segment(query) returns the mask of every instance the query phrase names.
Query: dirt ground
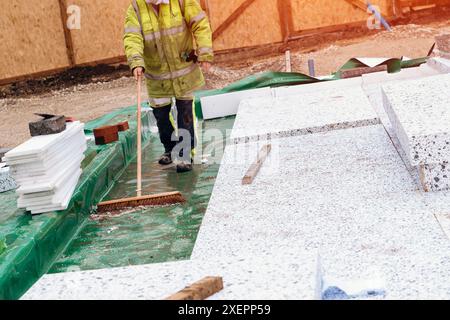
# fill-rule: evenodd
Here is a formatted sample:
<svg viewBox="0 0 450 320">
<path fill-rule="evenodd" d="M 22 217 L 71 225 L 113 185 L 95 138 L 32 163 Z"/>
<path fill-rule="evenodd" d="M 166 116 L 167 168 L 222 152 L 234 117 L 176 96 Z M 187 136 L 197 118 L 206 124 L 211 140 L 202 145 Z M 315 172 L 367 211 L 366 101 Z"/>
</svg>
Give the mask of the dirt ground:
<svg viewBox="0 0 450 320">
<path fill-rule="evenodd" d="M 0 88 L 0 115 L 0 148 L 13 147 L 21 143 L 29 138 L 28 122 L 37 119 L 34 112 L 60 114 L 74 117 L 84 122 L 94 119 L 115 109 L 135 104 L 135 83 L 124 66 L 120 66 L 113 69 L 106 69 L 98 76 L 83 77 L 79 74 L 70 74 L 63 79 L 66 85 L 60 83 L 56 85 L 49 80 L 38 82 L 39 90 L 26 90 L 26 85 Z M 321 43 L 311 50 L 292 50 L 292 70 L 296 72 L 308 73 L 307 60 L 315 59 L 317 75 L 327 75 L 337 70 L 348 60 L 353 57 L 399 57 L 403 56 L 414 58 L 426 56 L 434 42 L 434 37 L 439 34 L 450 33 L 450 21 L 446 19 L 419 25 L 414 24 L 402 25 L 394 27 L 392 32 L 383 32 L 351 39 L 343 39 L 329 43 Z M 220 88 L 228 84 L 251 74 L 264 71 L 284 71 L 285 65 L 284 54 L 275 57 L 253 59 L 239 63 L 221 63 L 214 66 L 210 73 L 206 75 L 207 81 L 207 88 Z M 105 73 L 112 73 L 105 77 Z"/>
</svg>

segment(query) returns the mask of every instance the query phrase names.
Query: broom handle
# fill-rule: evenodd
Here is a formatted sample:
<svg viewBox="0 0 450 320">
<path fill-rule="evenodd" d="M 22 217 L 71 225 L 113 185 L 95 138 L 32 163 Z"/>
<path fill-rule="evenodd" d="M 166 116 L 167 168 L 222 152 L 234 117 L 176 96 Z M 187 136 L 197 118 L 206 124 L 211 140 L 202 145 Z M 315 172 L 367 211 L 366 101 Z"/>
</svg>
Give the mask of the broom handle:
<svg viewBox="0 0 450 320">
<path fill-rule="evenodd" d="M 137 85 L 137 191 L 136 189 L 138 198 L 142 195 L 142 152 L 141 147 L 142 143 L 141 138 L 141 76 L 138 76 Z"/>
</svg>

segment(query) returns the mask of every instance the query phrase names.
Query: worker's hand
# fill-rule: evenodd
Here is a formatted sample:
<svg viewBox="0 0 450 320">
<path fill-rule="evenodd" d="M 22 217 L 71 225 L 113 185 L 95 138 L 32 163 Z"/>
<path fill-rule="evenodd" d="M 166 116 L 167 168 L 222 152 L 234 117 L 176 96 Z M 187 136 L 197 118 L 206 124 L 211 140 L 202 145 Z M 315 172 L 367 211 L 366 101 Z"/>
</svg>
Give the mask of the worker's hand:
<svg viewBox="0 0 450 320">
<path fill-rule="evenodd" d="M 209 72 L 212 66 L 212 63 L 204 61 L 205 62 L 200 62 L 200 65 L 203 71 L 207 73 Z"/>
<path fill-rule="evenodd" d="M 138 76 L 140 78 L 142 78 L 144 70 L 142 67 L 137 67 L 133 70 L 133 74 L 134 76 L 136 81 L 138 80 Z"/>
</svg>

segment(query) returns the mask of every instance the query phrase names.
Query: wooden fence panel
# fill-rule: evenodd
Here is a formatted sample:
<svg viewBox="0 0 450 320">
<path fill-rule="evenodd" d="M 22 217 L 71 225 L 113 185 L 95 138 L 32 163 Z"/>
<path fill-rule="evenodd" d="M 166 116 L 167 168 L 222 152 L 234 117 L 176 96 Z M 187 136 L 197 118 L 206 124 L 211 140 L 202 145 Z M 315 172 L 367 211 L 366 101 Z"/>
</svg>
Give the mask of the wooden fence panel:
<svg viewBox="0 0 450 320">
<path fill-rule="evenodd" d="M 255 0 L 250 6 L 243 11 L 232 24 L 230 24 L 222 34 L 214 40 L 214 48 L 216 51 L 267 44 L 282 41 L 281 29 L 279 19 L 277 4 L 277 0 Z M 226 21 L 229 16 L 246 0 L 207 0 L 210 15 L 210 19 L 213 31 L 217 30 L 222 23 Z"/>
<path fill-rule="evenodd" d="M 50 70 L 68 67 L 69 63 L 60 13 L 60 8 L 57 0 L 20 0 L 8 1 L 4 0 L 1 5 L 0 24 L 0 80 L 19 77 L 31 74 L 39 73 Z"/>
</svg>

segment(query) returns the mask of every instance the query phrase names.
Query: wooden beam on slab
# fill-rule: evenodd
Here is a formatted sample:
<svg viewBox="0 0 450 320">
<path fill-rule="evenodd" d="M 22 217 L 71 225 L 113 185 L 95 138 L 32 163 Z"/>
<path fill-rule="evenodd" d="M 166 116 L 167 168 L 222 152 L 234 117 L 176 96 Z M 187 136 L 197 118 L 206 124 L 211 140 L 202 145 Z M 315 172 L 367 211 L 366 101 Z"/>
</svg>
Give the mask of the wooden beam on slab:
<svg viewBox="0 0 450 320">
<path fill-rule="evenodd" d="M 204 300 L 222 290 L 223 290 L 223 281 L 222 277 L 207 277 L 195 283 L 172 295 L 165 299 L 166 300 Z"/>
<path fill-rule="evenodd" d="M 71 35 L 71 31 L 68 29 L 67 24 L 68 19 L 67 10 L 68 6 L 67 5 L 67 1 L 65 0 L 59 0 L 60 11 L 62 23 L 62 25 L 64 32 L 67 51 L 68 58 L 70 65 L 71 66 L 75 66 L 76 62 L 75 61 L 75 56 L 74 51 L 73 40 Z"/>
<path fill-rule="evenodd" d="M 260 169 L 265 161 L 271 150 L 271 144 L 266 144 L 268 145 L 263 146 L 259 152 L 257 156 L 257 160 L 252 164 L 244 177 L 243 176 L 242 183 L 243 185 L 247 185 L 252 184 L 258 173 Z"/>
<path fill-rule="evenodd" d="M 218 38 L 223 32 L 227 30 L 232 23 L 237 20 L 237 18 L 256 0 L 246 0 L 225 20 L 213 33 L 213 40 Z"/>
</svg>

